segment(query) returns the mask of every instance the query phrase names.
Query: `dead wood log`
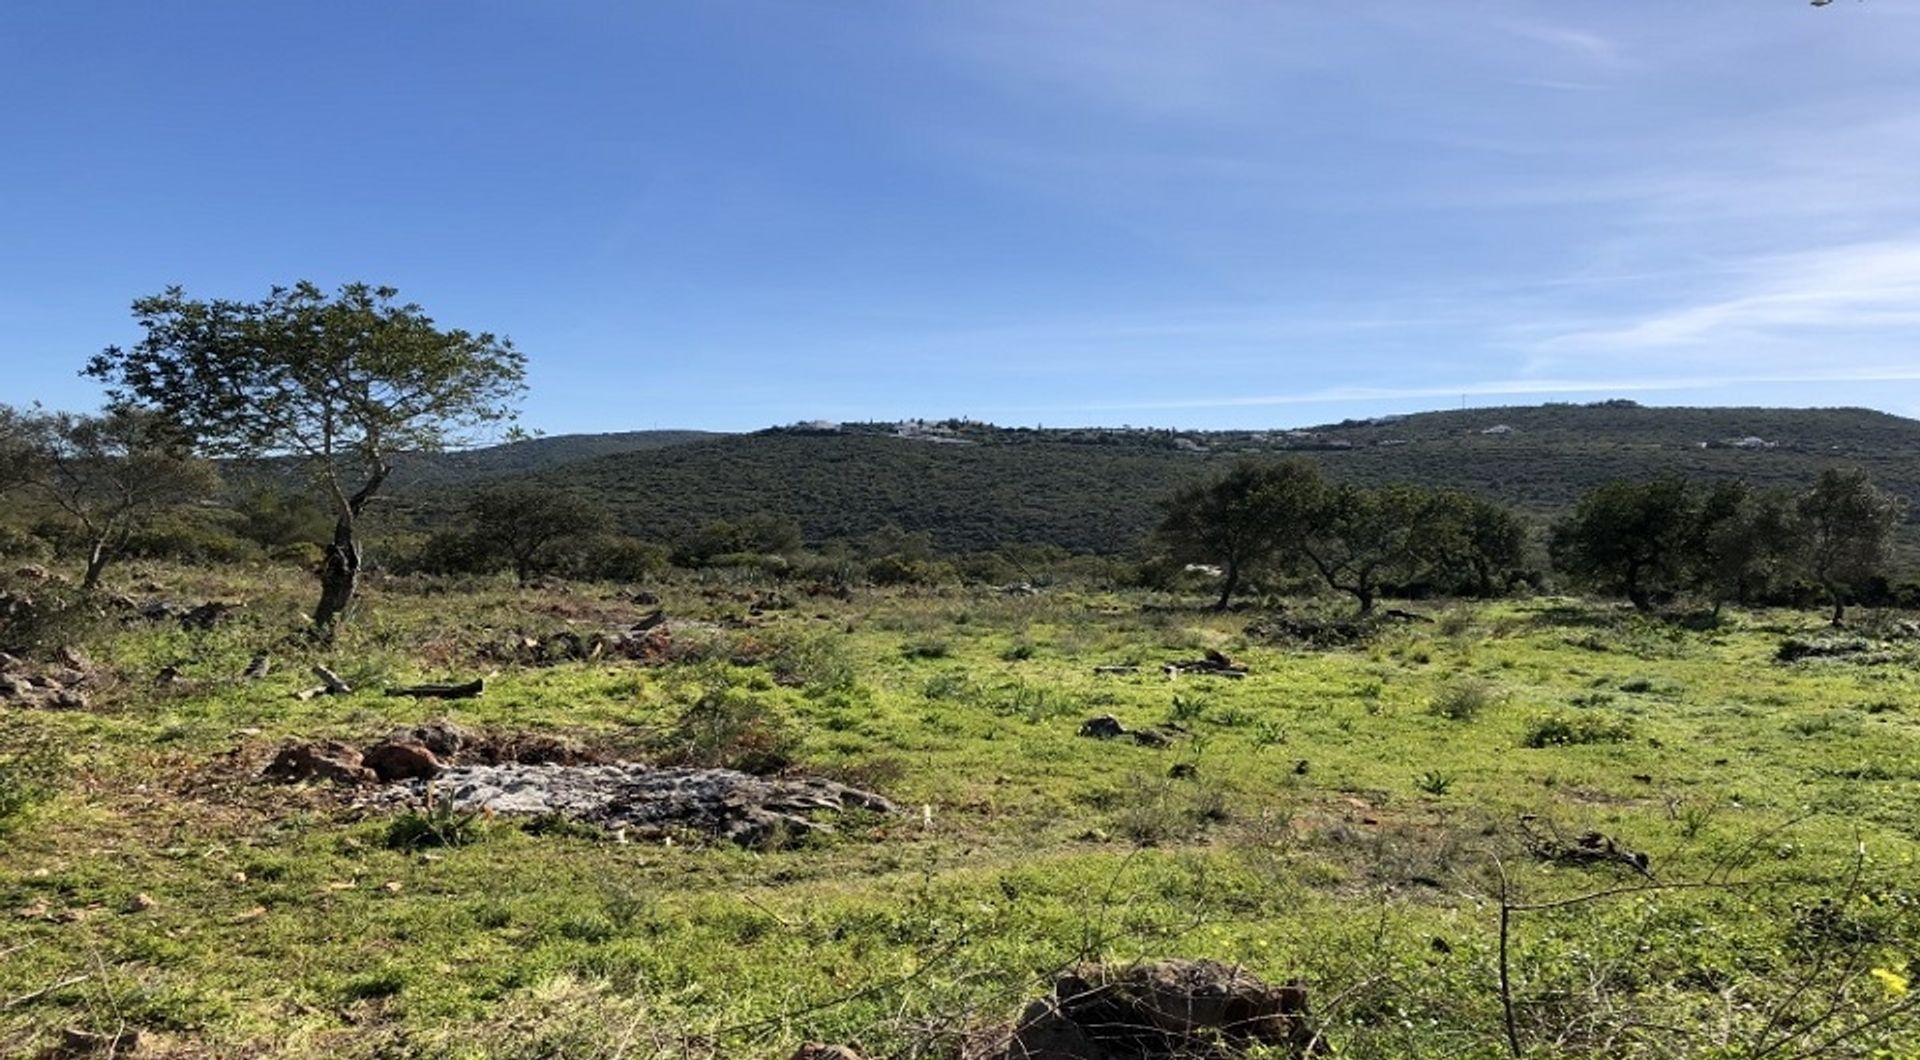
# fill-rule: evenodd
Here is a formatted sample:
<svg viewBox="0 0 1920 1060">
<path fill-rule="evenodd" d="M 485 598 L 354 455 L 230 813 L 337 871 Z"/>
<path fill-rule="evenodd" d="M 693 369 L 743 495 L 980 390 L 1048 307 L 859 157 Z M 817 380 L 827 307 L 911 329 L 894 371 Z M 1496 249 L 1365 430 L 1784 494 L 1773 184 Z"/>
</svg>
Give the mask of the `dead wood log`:
<svg viewBox="0 0 1920 1060">
<path fill-rule="evenodd" d="M 462 683 L 427 683 L 397 687 L 391 687 L 386 690 L 386 695 L 392 697 L 403 697 L 445 699 L 457 699 L 472 698 L 480 695 L 484 688 L 484 678 L 477 678 L 471 681 Z"/>
</svg>

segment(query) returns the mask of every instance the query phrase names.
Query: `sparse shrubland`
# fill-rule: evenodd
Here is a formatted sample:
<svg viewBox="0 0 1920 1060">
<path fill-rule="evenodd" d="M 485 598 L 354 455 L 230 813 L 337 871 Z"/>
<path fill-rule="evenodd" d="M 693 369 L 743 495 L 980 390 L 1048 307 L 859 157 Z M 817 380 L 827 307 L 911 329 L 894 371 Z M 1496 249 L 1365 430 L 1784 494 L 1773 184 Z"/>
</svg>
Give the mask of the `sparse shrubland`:
<svg viewBox="0 0 1920 1060">
<path fill-rule="evenodd" d="M 967 1035 L 1012 1016 L 1072 959 L 1215 958 L 1309 987 L 1323 1035 L 1345 1057 L 1441 1057 L 1522 1054 L 1603 1056 L 1900 1055 L 1920 1033 L 1910 985 L 1920 941 L 1915 832 L 1920 644 L 1897 615 L 1861 617 L 1871 651 L 1776 659 L 1784 638 L 1823 644 L 1824 613 L 1729 608 L 1707 629 L 1562 596 L 1447 604 L 1445 622 L 1389 621 L 1354 643 L 1250 636 L 1256 616 L 1208 611 L 1212 599 L 1061 583 L 1031 596 L 947 585 L 825 591 L 776 607 L 767 584 L 704 569 L 627 585 L 376 575 L 331 644 L 304 636 L 309 584 L 291 567 L 198 569 L 136 561 L 109 571 L 107 590 L 136 598 L 243 603 L 207 628 L 113 612 L 19 657 L 16 673 L 55 675 L 61 646 L 86 667 L 86 706 L 55 709 L 34 693 L 0 705 L 0 1053 L 34 1055 L 70 1029 L 134 1028 L 157 1055 L 458 1056 L 632 1055 L 786 1058 L 804 1038 L 857 1043 L 868 1056 L 956 1057 Z M 286 740 L 366 741 L 441 716 L 472 731 L 544 734 L 615 757 L 831 778 L 885 793 L 899 812 L 838 814 L 828 830 L 741 846 L 690 832 L 639 840 L 562 819 L 474 815 L 446 801 L 356 809 L 340 788 L 263 782 L 259 771 Z M 516 637 L 627 629 L 658 608 L 673 647 L 653 656 L 511 654 Z M 384 685 L 485 675 L 485 694 L 444 704 L 381 696 Z M 1159 671 L 1212 648 L 1248 668 L 1240 679 Z M 356 692 L 296 699 L 317 663 L 350 680 Z M 1100 715 L 1116 718 L 1120 739 L 1080 735 Z"/>
</svg>

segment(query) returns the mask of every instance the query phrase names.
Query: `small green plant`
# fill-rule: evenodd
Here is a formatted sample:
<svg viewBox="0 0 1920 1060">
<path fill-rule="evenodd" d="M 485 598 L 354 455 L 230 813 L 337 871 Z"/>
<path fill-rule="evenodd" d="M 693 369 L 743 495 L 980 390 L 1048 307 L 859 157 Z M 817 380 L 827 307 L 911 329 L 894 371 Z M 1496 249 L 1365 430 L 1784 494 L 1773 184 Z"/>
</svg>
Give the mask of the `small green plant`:
<svg viewBox="0 0 1920 1060">
<path fill-rule="evenodd" d="M 1177 694 L 1173 696 L 1169 716 L 1169 720 L 1180 723 L 1187 723 L 1197 720 L 1206 714 L 1211 705 L 1210 701 L 1204 697 L 1195 695 L 1181 695 Z"/>
<path fill-rule="evenodd" d="M 1482 680 L 1467 678 L 1450 683 L 1436 692 L 1429 704 L 1429 711 L 1436 716 L 1455 721 L 1471 721 L 1499 700 L 1499 696 L 1494 687 Z"/>
<path fill-rule="evenodd" d="M 1255 747 L 1267 747 L 1281 745 L 1287 743 L 1289 734 L 1285 726 L 1276 720 L 1268 719 L 1260 722 L 1255 726 L 1252 736 Z"/>
<path fill-rule="evenodd" d="M 1523 745 L 1530 748 L 1622 742 L 1632 738 L 1632 724 L 1625 719 L 1609 717 L 1595 713 L 1553 712 L 1536 716 L 1529 723 L 1523 738 Z"/>
<path fill-rule="evenodd" d="M 389 824 L 383 841 L 389 849 L 414 850 L 443 847 L 462 847 L 478 841 L 483 833 L 483 814 L 478 811 L 463 811 L 456 809 L 451 800 L 438 797 L 429 785 L 424 809 L 404 811 Z"/>
<path fill-rule="evenodd" d="M 1023 637 L 1015 641 L 1001 652 L 1001 660 L 1009 662 L 1024 661 L 1032 659 L 1036 653 L 1036 646 L 1029 640 Z"/>
<path fill-rule="evenodd" d="M 1415 784 L 1418 790 L 1430 795 L 1439 796 L 1445 795 L 1451 788 L 1455 780 L 1453 775 L 1437 770 L 1428 770 L 1415 778 Z"/>
<path fill-rule="evenodd" d="M 928 700 L 952 702 L 970 700 L 977 692 L 975 684 L 963 671 L 947 671 L 930 676 L 922 687 L 922 696 Z"/>
<path fill-rule="evenodd" d="M 1240 707 L 1229 707 L 1220 710 L 1214 714 L 1211 720 L 1218 726 L 1229 729 L 1245 727 L 1254 721 L 1254 715 L 1249 711 Z"/>
<path fill-rule="evenodd" d="M 903 655 L 909 660 L 930 660 L 947 658 L 951 653 L 951 646 L 948 641 L 941 639 L 919 639 L 909 641 L 903 645 Z"/>
</svg>

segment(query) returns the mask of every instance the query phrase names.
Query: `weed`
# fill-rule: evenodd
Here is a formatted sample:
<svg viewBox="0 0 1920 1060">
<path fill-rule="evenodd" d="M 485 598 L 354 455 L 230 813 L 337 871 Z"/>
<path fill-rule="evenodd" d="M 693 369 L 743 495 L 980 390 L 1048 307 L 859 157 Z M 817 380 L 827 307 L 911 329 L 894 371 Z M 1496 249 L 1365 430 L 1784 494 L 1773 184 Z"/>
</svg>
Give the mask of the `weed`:
<svg viewBox="0 0 1920 1060">
<path fill-rule="evenodd" d="M 926 660 L 943 659 L 949 657 L 952 651 L 951 643 L 942 639 L 919 639 L 909 641 L 903 645 L 902 653 L 908 660 Z"/>
<path fill-rule="evenodd" d="M 1493 686 L 1479 679 L 1465 678 L 1453 682 L 1441 688 L 1430 701 L 1429 711 L 1436 716 L 1455 721 L 1471 721 L 1500 700 L 1500 695 Z"/>
<path fill-rule="evenodd" d="M 1437 770 L 1428 770 L 1415 778 L 1415 784 L 1418 790 L 1431 795 L 1440 796 L 1445 795 L 1451 788 L 1455 780 L 1453 775 Z"/>
<path fill-rule="evenodd" d="M 425 809 L 405 811 L 390 821 L 383 840 L 388 849 L 415 850 L 440 847 L 463 847 L 477 841 L 483 836 L 483 815 L 476 811 L 461 811 L 456 809 L 451 800 L 437 798 L 429 786 Z"/>
<path fill-rule="evenodd" d="M 680 765 L 728 768 L 756 774 L 774 773 L 792 763 L 802 738 L 788 715 L 776 703 L 721 683 L 711 687 L 681 712 L 666 740 L 665 752 L 669 760 Z"/>
<path fill-rule="evenodd" d="M 1173 695 L 1169 716 L 1170 720 L 1177 723 L 1190 723 L 1199 719 L 1205 715 L 1211 706 L 1211 701 L 1201 695 Z"/>
<path fill-rule="evenodd" d="M 1622 742 L 1632 738 L 1632 724 L 1625 719 L 1608 717 L 1591 713 L 1552 712 L 1536 716 L 1530 720 L 1522 741 L 1524 746 L 1531 748 Z"/>
</svg>

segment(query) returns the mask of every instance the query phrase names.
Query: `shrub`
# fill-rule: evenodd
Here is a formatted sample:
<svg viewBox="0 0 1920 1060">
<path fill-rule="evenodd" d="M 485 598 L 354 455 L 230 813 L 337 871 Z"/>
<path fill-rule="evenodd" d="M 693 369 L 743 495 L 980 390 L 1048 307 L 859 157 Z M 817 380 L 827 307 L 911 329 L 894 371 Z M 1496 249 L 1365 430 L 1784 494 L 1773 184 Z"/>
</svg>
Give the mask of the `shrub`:
<svg viewBox="0 0 1920 1060">
<path fill-rule="evenodd" d="M 1632 738 L 1632 724 L 1625 719 L 1589 713 L 1554 712 L 1538 716 L 1531 721 L 1523 739 L 1524 746 L 1531 748 L 1621 742 Z"/>
<path fill-rule="evenodd" d="M 1470 678 L 1453 682 L 1436 692 L 1429 705 L 1430 712 L 1437 716 L 1455 721 L 1470 721 L 1479 716 L 1484 710 L 1498 702 L 1500 697 L 1496 689 L 1487 682 Z"/>
<path fill-rule="evenodd" d="M 791 764 L 801 741 L 793 721 L 776 705 L 725 684 L 718 684 L 708 687 L 701 697 L 682 711 L 667 738 L 666 756 L 673 764 L 713 768 L 728 768 L 756 774 L 775 773 Z"/>
</svg>

